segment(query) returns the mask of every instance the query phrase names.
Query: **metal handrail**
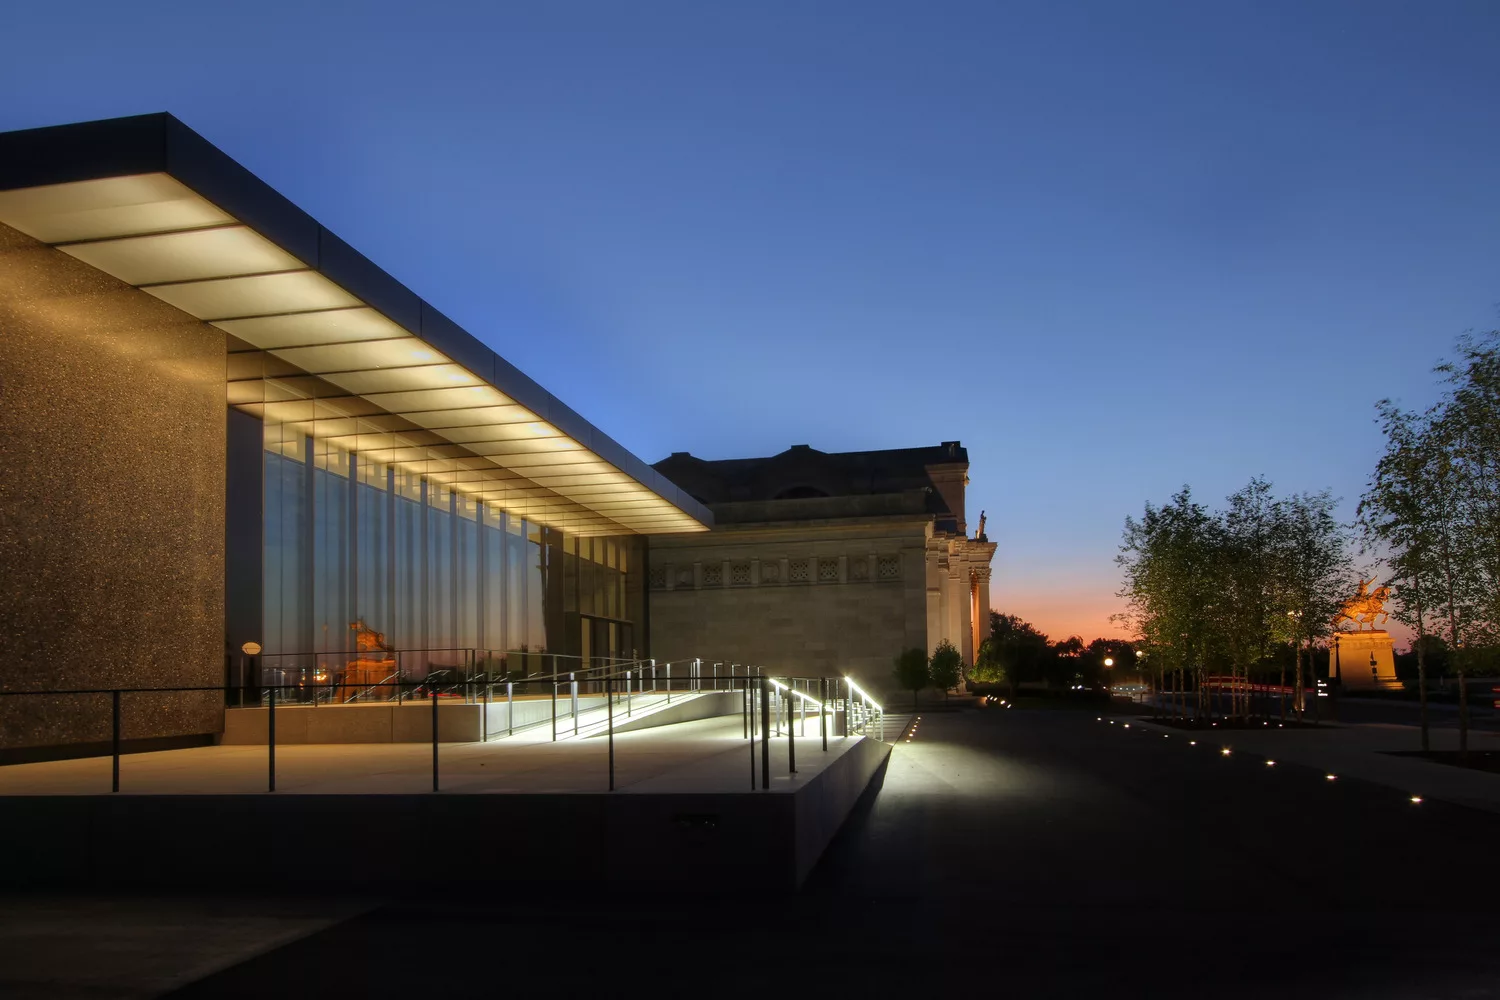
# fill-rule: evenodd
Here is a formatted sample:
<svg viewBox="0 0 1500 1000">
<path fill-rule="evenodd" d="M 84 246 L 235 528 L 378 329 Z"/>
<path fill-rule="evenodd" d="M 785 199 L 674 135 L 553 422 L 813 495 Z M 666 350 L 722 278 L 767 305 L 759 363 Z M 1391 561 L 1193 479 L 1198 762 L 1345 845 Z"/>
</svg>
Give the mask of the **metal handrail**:
<svg viewBox="0 0 1500 1000">
<path fill-rule="evenodd" d="M 751 754 L 751 784 L 764 790 L 770 787 L 771 710 L 774 700 L 778 717 L 776 735 L 782 735 L 781 716 L 785 714 L 788 773 L 796 775 L 795 738 L 799 727 L 805 737 L 809 706 L 815 706 L 823 751 L 828 751 L 829 735 L 838 735 L 839 685 L 843 683 L 843 736 L 870 735 L 883 740 L 883 708 L 847 677 L 807 676 L 773 678 L 748 665 L 743 673 L 714 674 L 715 681 L 728 683 L 728 691 L 740 690 L 744 732 Z M 305 684 L 187 685 L 131 688 L 90 688 L 23 690 L 0 690 L 0 697 L 110 695 L 111 708 L 112 791 L 119 792 L 122 718 L 122 699 L 125 694 L 213 693 L 227 696 L 248 691 L 264 692 L 267 718 L 268 788 L 276 791 L 276 711 L 283 692 L 305 692 Z M 609 738 L 609 788 L 614 790 L 614 720 L 620 692 L 615 682 L 626 680 L 625 700 L 628 717 L 635 681 L 639 681 L 644 695 L 645 669 L 656 669 L 655 661 L 643 659 L 534 678 L 487 682 L 488 689 L 504 682 L 511 707 L 516 684 L 547 683 L 568 675 L 572 684 L 582 672 L 604 683 L 606 725 Z M 430 691 L 433 791 L 439 791 L 439 705 L 443 700 Z M 696 659 L 697 670 L 680 680 L 692 690 L 701 690 L 702 670 L 703 659 Z M 365 685 L 361 694 L 378 688 L 410 686 L 401 679 Z M 552 719 L 521 727 L 521 731 L 552 722 L 555 736 L 556 714 Z M 794 718 L 793 696 L 801 702 L 802 718 Z M 573 712 L 575 733 L 579 731 L 576 697 Z M 809 694 L 815 681 L 821 698 Z M 483 704 L 490 705 L 491 690 Z M 484 739 L 489 737 L 486 717 Z M 454 687 L 473 681 L 456 681 Z"/>
</svg>

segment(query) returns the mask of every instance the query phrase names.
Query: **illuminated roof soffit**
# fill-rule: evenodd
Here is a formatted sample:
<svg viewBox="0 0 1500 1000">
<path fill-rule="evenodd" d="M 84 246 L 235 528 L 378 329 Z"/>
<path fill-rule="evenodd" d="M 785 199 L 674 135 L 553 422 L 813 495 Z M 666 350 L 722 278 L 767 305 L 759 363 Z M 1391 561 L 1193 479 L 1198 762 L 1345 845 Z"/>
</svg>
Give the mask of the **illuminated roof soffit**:
<svg viewBox="0 0 1500 1000">
<path fill-rule="evenodd" d="M 586 425 L 582 441 L 413 331 L 390 317 L 171 175 L 154 171 L 0 191 L 0 221 L 215 326 L 257 350 L 230 356 L 229 403 L 290 423 L 307 420 L 307 430 L 356 451 L 383 451 L 440 483 L 446 478 L 456 491 L 582 533 L 707 531 L 711 515 L 639 460 Z M 467 457 L 473 467 L 449 475 L 432 467 L 432 445 L 445 445 L 455 461 Z M 602 456 L 589 442 L 596 437 L 612 454 Z M 621 469 L 638 465 L 636 476 Z"/>
</svg>

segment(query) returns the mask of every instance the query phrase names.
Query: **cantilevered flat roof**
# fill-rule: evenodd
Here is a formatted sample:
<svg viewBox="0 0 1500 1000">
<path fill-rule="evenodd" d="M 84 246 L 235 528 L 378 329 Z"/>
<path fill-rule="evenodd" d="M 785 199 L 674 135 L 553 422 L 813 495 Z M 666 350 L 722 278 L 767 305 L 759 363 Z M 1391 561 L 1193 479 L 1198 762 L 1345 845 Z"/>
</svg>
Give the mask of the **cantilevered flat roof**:
<svg viewBox="0 0 1500 1000">
<path fill-rule="evenodd" d="M 245 344 L 258 364 L 229 355 L 229 403 L 360 447 L 384 434 L 376 449 L 399 462 L 406 453 L 441 456 L 441 472 L 426 461 L 422 471 L 464 493 L 585 534 L 706 531 L 713 521 L 707 509 L 187 126 L 166 113 L 4 133 L 0 133 L 0 221 L 224 330 Z M 274 389 L 268 393 L 265 357 L 275 358 Z"/>
</svg>

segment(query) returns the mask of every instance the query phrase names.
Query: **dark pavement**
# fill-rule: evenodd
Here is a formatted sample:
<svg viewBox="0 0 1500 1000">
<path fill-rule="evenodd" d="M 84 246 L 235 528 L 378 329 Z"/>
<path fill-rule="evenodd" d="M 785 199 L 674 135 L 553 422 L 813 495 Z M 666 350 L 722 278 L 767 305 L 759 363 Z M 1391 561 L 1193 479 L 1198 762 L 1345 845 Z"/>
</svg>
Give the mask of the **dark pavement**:
<svg viewBox="0 0 1500 1000">
<path fill-rule="evenodd" d="M 811 988 L 878 997 L 909 990 L 915 995 L 1258 997 L 1500 997 L 1500 817 L 1431 802 L 1415 805 L 1400 793 L 1216 750 L 1077 711 L 970 710 L 924 713 L 914 741 L 897 747 L 881 790 L 852 817 L 801 894 L 768 899 L 755 885 L 729 886 L 714 899 L 516 898 L 462 891 L 464 864 L 435 862 L 435 875 L 456 890 L 443 896 L 392 903 L 198 982 L 174 995 L 182 997 L 494 995 L 539 988 L 563 996 L 605 993 L 660 996 L 795 995 Z M 524 849 L 524 831 L 504 831 L 492 843 Z"/>
<path fill-rule="evenodd" d="M 1414 701 L 1370 698 L 1346 697 L 1341 699 L 1337 709 L 1339 721 L 1347 723 L 1378 723 L 1416 726 L 1420 725 L 1420 705 Z M 1500 716 L 1493 707 L 1493 697 L 1486 696 L 1482 699 L 1474 696 L 1469 703 L 1470 725 L 1472 730 L 1500 731 Z M 1430 702 L 1428 708 L 1429 726 L 1436 728 L 1457 728 L 1459 714 L 1458 705 L 1444 702 Z"/>
</svg>

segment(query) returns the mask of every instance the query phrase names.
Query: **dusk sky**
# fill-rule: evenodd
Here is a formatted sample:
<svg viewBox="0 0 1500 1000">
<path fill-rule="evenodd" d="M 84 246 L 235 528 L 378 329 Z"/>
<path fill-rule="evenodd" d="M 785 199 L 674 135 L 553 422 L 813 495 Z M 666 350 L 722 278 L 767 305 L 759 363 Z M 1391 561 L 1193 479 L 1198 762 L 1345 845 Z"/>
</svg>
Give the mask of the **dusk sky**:
<svg viewBox="0 0 1500 1000">
<path fill-rule="evenodd" d="M 649 462 L 683 450 L 709 459 L 770 455 L 798 442 L 829 451 L 921 446 L 960 438 L 971 457 L 970 525 L 984 508 L 996 557 L 993 602 L 1057 637 L 1112 635 L 1122 519 L 1186 483 L 1212 503 L 1259 473 L 1285 492 L 1329 488 L 1352 508 L 1381 448 L 1373 404 L 1384 395 L 1424 407 L 1438 392 L 1430 368 L 1465 330 L 1500 327 L 1500 6 L 1490 0 L 1414 2 L 756 3 L 259 3 L 26 4 L 6 13 L 0 130 L 157 111 L 174 113 Z"/>
</svg>

